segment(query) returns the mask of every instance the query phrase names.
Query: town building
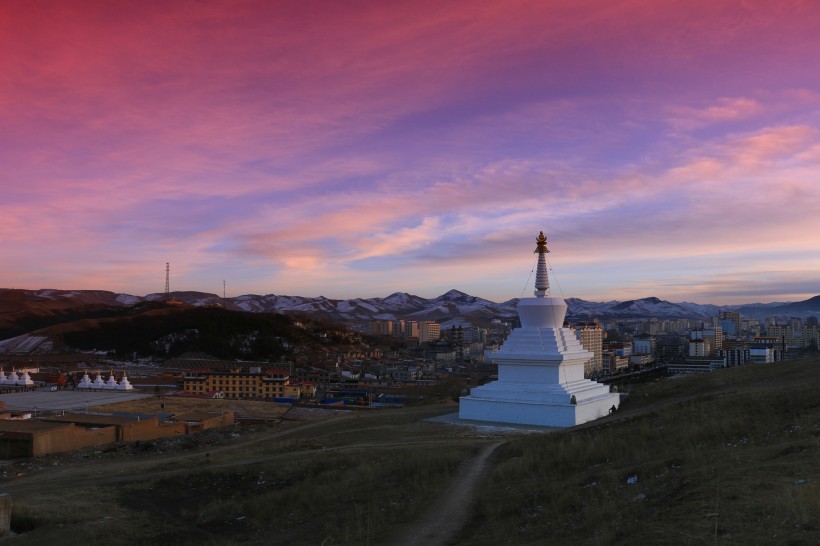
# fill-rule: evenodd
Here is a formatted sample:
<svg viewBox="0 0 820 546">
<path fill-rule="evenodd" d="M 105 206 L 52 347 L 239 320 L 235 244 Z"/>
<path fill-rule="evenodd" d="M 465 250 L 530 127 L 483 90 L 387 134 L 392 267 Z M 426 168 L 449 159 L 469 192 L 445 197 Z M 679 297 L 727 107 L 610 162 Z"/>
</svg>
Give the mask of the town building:
<svg viewBox="0 0 820 546">
<path fill-rule="evenodd" d="M 723 345 L 723 332 L 721 326 L 716 326 L 708 327 L 704 327 L 692 329 L 689 334 L 690 343 L 688 352 L 690 357 L 712 357 L 717 349 L 721 349 Z"/>
<path fill-rule="evenodd" d="M 109 415 L 65 413 L 38 420 L 0 420 L 0 458 L 35 457 L 118 442 L 129 442 L 181 436 L 212 428 L 233 426 L 235 417 L 231 410 L 212 413 L 190 412 L 160 418 L 156 416 L 142 416 L 128 417 Z"/>
<path fill-rule="evenodd" d="M 257 367 L 253 367 L 246 371 L 240 368 L 229 370 L 188 370 L 183 375 L 183 391 L 204 396 L 210 393 L 223 393 L 225 399 L 273 400 L 279 398 L 299 398 L 302 393 L 300 387 L 291 384 L 289 374 L 286 370 L 276 369 L 271 369 L 263 371 Z"/>
<path fill-rule="evenodd" d="M 403 337 L 408 338 L 419 338 L 420 334 L 419 325 L 418 321 L 408 320 L 404 322 Z"/>
<path fill-rule="evenodd" d="M 779 360 L 778 355 L 779 352 L 774 345 L 752 345 L 749 350 L 750 352 L 750 361 L 753 363 L 771 363 Z"/>
<path fill-rule="evenodd" d="M 604 372 L 608 374 L 616 374 L 628 370 L 630 362 L 630 356 L 620 356 L 614 353 L 606 353 L 604 361 Z"/>
<path fill-rule="evenodd" d="M 632 341 L 632 355 L 655 355 L 656 338 L 651 336 L 634 338 Z"/>
<path fill-rule="evenodd" d="M 804 348 L 804 342 L 801 333 L 802 328 L 799 325 L 796 331 L 794 322 L 788 324 L 772 324 L 767 327 L 767 337 L 778 339 L 778 343 L 788 348 L 798 349 L 799 348 Z"/>
<path fill-rule="evenodd" d="M 419 321 L 400 319 L 394 320 L 374 320 L 369 322 L 369 333 L 372 335 L 397 337 L 418 339 L 420 343 L 434 342 L 438 340 L 440 336 L 440 324 L 434 321 Z"/>
<path fill-rule="evenodd" d="M 710 340 L 706 339 L 706 340 L 698 338 L 694 339 L 690 339 L 689 342 L 688 357 L 704 357 L 709 356 L 712 352 L 712 348 Z"/>
<path fill-rule="evenodd" d="M 371 335 L 390 336 L 393 334 L 394 323 L 391 321 L 379 320 L 375 320 L 370 322 L 370 326 L 369 330 Z"/>
<path fill-rule="evenodd" d="M 725 367 L 739 366 L 751 363 L 751 355 L 749 347 L 735 347 L 733 348 L 726 348 L 718 349 L 715 353 L 716 358 L 723 359 Z"/>
<path fill-rule="evenodd" d="M 820 328 L 815 324 L 810 326 L 808 323 L 801 329 L 802 347 L 808 349 L 817 349 L 820 345 Z"/>
<path fill-rule="evenodd" d="M 748 318 L 750 319 L 743 318 L 741 321 L 741 334 L 744 339 L 749 339 L 753 337 L 761 334 L 761 329 L 760 320 Z"/>
<path fill-rule="evenodd" d="M 633 368 L 644 368 L 649 366 L 653 364 L 654 358 L 649 354 L 632 354 L 629 358 L 629 366 Z"/>
<path fill-rule="evenodd" d="M 719 311 L 719 321 L 723 332 L 728 338 L 737 339 L 741 336 L 741 316 L 739 312 L 729 311 Z"/>
<path fill-rule="evenodd" d="M 419 322 L 419 342 L 424 343 L 437 341 L 440 337 L 440 326 L 437 322 L 431 321 Z"/>
<path fill-rule="evenodd" d="M 667 372 L 672 375 L 685 375 L 710 372 L 725 367 L 723 360 L 706 357 L 692 357 L 682 360 L 669 362 L 667 365 Z"/>
<path fill-rule="evenodd" d="M 579 322 L 572 327 L 584 350 L 591 352 L 593 356 L 585 365 L 584 374 L 586 378 L 597 375 L 603 372 L 603 344 L 605 333 L 598 322 Z"/>
</svg>

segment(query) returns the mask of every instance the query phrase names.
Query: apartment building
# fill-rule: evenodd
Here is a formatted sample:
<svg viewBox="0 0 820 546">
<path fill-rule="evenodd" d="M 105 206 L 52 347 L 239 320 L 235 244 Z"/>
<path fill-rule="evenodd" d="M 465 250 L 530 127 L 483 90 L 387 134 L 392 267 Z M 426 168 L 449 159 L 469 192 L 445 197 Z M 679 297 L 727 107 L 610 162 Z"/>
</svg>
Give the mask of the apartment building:
<svg viewBox="0 0 820 546">
<path fill-rule="evenodd" d="M 572 328 L 578 340 L 580 341 L 583 348 L 595 355 L 585 364 L 584 374 L 586 378 L 595 375 L 604 371 L 603 362 L 603 342 L 605 334 L 599 323 L 594 322 L 584 323 L 576 323 Z"/>
</svg>

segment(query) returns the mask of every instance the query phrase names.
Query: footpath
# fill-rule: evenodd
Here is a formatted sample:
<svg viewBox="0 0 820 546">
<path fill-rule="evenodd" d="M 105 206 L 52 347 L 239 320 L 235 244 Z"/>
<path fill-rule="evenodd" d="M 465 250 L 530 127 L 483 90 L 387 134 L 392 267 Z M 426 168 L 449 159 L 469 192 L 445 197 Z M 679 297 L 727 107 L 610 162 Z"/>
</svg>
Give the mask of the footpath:
<svg viewBox="0 0 820 546">
<path fill-rule="evenodd" d="M 477 489 L 489 468 L 488 460 L 491 455 L 503 442 L 494 442 L 483 447 L 476 457 L 464 463 L 450 488 L 432 505 L 428 512 L 419 519 L 403 527 L 396 536 L 384 544 L 399 546 L 446 546 L 469 521 L 472 509 L 476 503 Z"/>
</svg>

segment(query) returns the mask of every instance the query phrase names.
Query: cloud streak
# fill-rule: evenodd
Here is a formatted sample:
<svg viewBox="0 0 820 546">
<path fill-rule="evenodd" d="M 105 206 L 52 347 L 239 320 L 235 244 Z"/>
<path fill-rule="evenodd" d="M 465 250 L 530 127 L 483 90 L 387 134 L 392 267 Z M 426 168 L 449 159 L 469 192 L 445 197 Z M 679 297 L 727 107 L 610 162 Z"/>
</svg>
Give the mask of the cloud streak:
<svg viewBox="0 0 820 546">
<path fill-rule="evenodd" d="M 820 46 L 816 38 L 820 9 L 812 4 L 672 2 L 661 7 L 651 2 L 414 2 L 345 4 L 206 0 L 166 4 L 18 3 L 0 5 L 0 186 L 0 247 L 6 266 L 0 285 L 23 287 L 104 288 L 134 293 L 156 292 L 167 260 L 173 262 L 177 288 L 213 291 L 225 276 L 237 292 L 283 293 L 340 297 L 377 296 L 405 289 L 428 297 L 454 287 L 494 300 L 516 297 L 530 267 L 531 239 L 542 228 L 550 237 L 556 269 L 564 269 L 572 296 L 621 300 L 621 294 L 728 301 L 747 290 L 749 271 L 770 271 L 769 298 L 815 296 L 810 280 L 820 267 L 809 258 L 820 250 L 816 172 L 820 158 Z M 698 277 L 701 271 L 722 281 L 688 286 L 676 279 Z M 807 258 L 776 267 L 782 252 Z"/>
</svg>

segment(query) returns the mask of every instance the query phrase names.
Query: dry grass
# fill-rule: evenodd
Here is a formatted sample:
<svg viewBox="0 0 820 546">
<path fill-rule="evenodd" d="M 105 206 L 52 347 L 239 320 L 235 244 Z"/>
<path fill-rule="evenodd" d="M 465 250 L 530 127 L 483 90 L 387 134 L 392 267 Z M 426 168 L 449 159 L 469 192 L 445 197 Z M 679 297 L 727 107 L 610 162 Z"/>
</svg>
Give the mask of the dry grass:
<svg viewBox="0 0 820 546">
<path fill-rule="evenodd" d="M 459 539 L 458 544 L 820 544 L 820 399 L 815 391 L 820 378 L 818 361 L 731 369 L 702 376 L 662 382 L 636 388 L 620 414 L 589 427 L 511 440 L 496 452 L 492 475 L 480 498 L 475 518 Z M 351 414 L 331 420 L 260 427 L 248 440 L 134 460 L 133 480 L 101 487 L 99 481 L 79 480 L 70 501 L 73 510 L 90 514 L 80 523 L 72 511 L 50 523 L 55 493 L 44 480 L 40 488 L 22 486 L 13 499 L 39 527 L 15 540 L 22 544 L 46 544 L 60 533 L 84 544 L 376 544 L 420 515 L 449 483 L 459 462 L 469 458 L 487 440 L 453 435 L 448 428 L 423 422 L 424 417 L 455 410 L 447 406 Z M 92 468 L 95 476 L 105 476 L 119 468 L 114 460 Z M 115 517 L 104 521 L 106 505 Z M 181 404 L 203 402 L 179 398 Z"/>
<path fill-rule="evenodd" d="M 683 395 L 680 402 L 634 418 L 574 431 L 515 441 L 503 447 L 491 484 L 484 493 L 475 525 L 462 541 L 466 544 L 536 544 L 548 536 L 553 543 L 600 544 L 813 544 L 820 539 L 820 403 L 815 391 L 820 372 L 817 361 L 729 370 L 700 377 L 667 381 L 633 392 L 632 409 L 672 395 Z M 698 391 L 712 393 L 699 397 Z"/>
<path fill-rule="evenodd" d="M 152 492 L 153 501 L 179 518 L 213 534 L 239 541 L 280 544 L 373 544 L 393 526 L 412 518 L 429 505 L 447 484 L 458 464 L 468 454 L 465 447 L 450 446 L 434 450 L 419 448 L 392 448 L 353 453 L 342 452 L 302 454 L 284 461 L 262 462 L 235 471 L 206 470 L 168 479 L 160 479 L 123 493 L 122 502 L 145 498 L 147 489 Z M 187 543 L 185 529 L 181 528 L 174 538 L 168 533 L 163 538 Z"/>
<path fill-rule="evenodd" d="M 207 399 L 165 396 L 161 397 L 157 396 L 102 406 L 93 407 L 95 411 L 137 413 L 182 413 L 190 411 L 219 412 L 223 410 L 230 410 L 244 417 L 271 419 L 279 418 L 287 412 L 290 406 L 277 403 L 241 400 Z"/>
<path fill-rule="evenodd" d="M 452 405 L 350 414 L 334 419 L 235 429 L 239 437 L 203 447 L 174 448 L 159 444 L 141 456 L 139 451 L 99 453 L 53 469 L 46 460 L 41 471 L 28 470 L 26 476 L 5 482 L 14 502 L 13 516 L 24 533 L 14 540 L 20 544 L 195 544 L 200 545 L 235 544 L 375 544 L 393 528 L 420 515 L 447 486 L 458 465 L 475 451 L 483 440 L 454 438 L 448 428 L 425 423 L 423 418 L 453 410 Z"/>
</svg>

